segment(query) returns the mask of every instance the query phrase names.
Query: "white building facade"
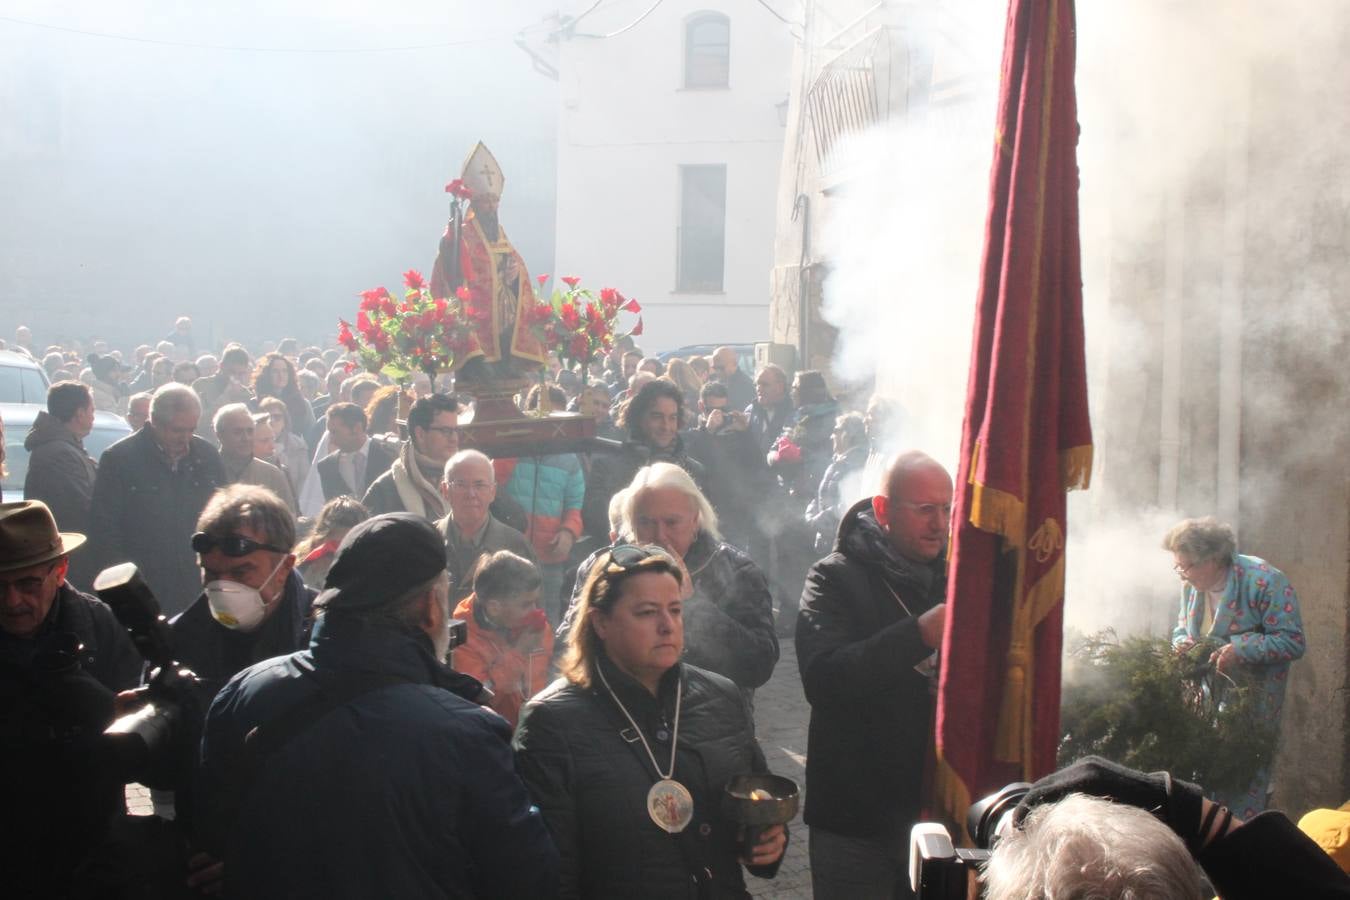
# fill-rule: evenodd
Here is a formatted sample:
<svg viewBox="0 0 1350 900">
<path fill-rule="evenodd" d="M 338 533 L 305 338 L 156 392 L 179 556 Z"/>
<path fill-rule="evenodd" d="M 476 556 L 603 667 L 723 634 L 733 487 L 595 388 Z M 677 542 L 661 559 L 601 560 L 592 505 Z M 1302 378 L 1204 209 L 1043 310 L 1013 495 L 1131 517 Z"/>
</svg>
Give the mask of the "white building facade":
<svg viewBox="0 0 1350 900">
<path fill-rule="evenodd" d="M 612 286 L 643 303 L 645 331 L 638 344 L 649 353 L 691 344 L 762 341 L 768 339 L 776 196 L 793 44 L 788 3 L 767 7 L 753 0 L 667 0 L 661 4 L 614 2 L 584 13 L 590 3 L 576 5 L 577 20 L 564 18 L 556 37 L 561 100 L 557 165 L 556 275 L 580 275 L 590 287 Z"/>
</svg>

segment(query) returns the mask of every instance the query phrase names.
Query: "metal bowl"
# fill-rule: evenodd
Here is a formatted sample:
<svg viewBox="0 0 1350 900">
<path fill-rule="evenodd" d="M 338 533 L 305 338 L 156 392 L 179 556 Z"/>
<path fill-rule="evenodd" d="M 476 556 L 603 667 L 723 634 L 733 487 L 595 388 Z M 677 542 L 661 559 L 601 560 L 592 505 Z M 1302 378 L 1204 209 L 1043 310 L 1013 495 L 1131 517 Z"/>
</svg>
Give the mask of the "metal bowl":
<svg viewBox="0 0 1350 900">
<path fill-rule="evenodd" d="M 723 813 L 731 820 L 741 825 L 762 827 L 787 823 L 795 817 L 799 808 L 799 788 L 795 781 L 785 777 L 771 774 L 747 774 L 733 777 L 728 783 L 723 793 L 722 804 Z"/>
</svg>

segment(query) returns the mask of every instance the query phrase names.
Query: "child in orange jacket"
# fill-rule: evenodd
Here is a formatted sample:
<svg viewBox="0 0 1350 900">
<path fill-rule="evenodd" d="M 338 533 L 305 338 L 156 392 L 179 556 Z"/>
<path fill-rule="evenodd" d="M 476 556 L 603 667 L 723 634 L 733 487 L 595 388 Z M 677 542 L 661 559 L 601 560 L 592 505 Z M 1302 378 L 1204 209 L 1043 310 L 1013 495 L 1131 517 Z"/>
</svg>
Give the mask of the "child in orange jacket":
<svg viewBox="0 0 1350 900">
<path fill-rule="evenodd" d="M 503 550 L 483 557 L 473 573 L 473 592 L 458 604 L 453 615 L 467 623 L 467 639 L 453 654 L 454 669 L 482 681 L 494 694 L 490 706 L 515 727 L 522 704 L 548 685 L 553 636 L 540 601 L 542 579 L 536 565 L 511 552 Z"/>
</svg>

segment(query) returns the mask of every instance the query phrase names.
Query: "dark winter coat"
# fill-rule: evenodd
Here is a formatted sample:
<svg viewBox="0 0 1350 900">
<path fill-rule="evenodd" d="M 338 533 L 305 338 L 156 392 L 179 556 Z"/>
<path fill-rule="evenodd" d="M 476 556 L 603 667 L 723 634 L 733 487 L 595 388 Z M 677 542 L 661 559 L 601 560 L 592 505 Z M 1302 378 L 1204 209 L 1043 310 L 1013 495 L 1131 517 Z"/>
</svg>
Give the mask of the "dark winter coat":
<svg viewBox="0 0 1350 900">
<path fill-rule="evenodd" d="M 71 882 L 80 861 L 102 840 L 111 821 L 125 809 L 125 785 L 109 772 L 111 759 L 101 733 L 114 719 L 114 692 L 133 687 L 140 678 L 141 658 L 106 604 L 73 590 L 68 582 L 61 586 L 44 623 L 30 640 L 0 632 L 0 765 L 4 772 L 6 838 L 0 849 L 7 897 L 93 896 L 72 890 Z M 72 634 L 81 645 L 75 666 L 56 666 L 56 637 Z"/>
<path fill-rule="evenodd" d="M 139 683 L 144 662 L 123 627 L 106 604 L 93 597 L 78 591 L 68 582 L 63 582 L 44 623 L 32 638 L 18 638 L 0 630 L 0 664 L 22 670 L 29 667 L 45 636 L 62 632 L 75 635 L 81 646 L 78 657 L 81 669 L 110 691 L 116 692 L 134 687 Z"/>
<path fill-rule="evenodd" d="M 201 591 L 200 569 L 189 542 L 199 515 L 213 492 L 227 481 L 218 452 L 201 438 L 193 437 L 188 455 L 171 468 L 149 425 L 110 446 L 101 457 L 90 509 L 90 545 L 84 550 L 95 562 L 94 571 L 125 561 L 135 562 L 166 615 L 170 616 L 186 608 Z"/>
<path fill-rule="evenodd" d="M 560 680 L 525 705 L 515 739 L 518 767 L 552 833 L 562 859 L 561 896 L 565 900 L 690 900 L 697 896 L 679 841 L 685 841 L 689 854 L 712 871 L 713 898 L 748 898 L 737 854 L 736 826 L 720 814 L 723 787 L 734 775 L 768 771 L 755 737 L 752 718 L 735 684 L 692 666 L 677 665 L 664 675 L 657 698 L 602 657 L 607 680 L 646 736 L 660 765 L 668 767 L 677 681 L 684 678 L 674 776 L 694 797 L 694 819 L 681 835 L 670 835 L 653 823 L 647 811 L 646 796 L 657 777 L 641 743 L 623 736 L 632 730 L 599 679 L 588 689 Z M 750 870 L 759 877 L 773 877 L 778 864 Z"/>
<path fill-rule="evenodd" d="M 748 549 L 758 524 L 758 517 L 767 495 L 778 490 L 776 482 L 768 471 L 764 454 L 760 452 L 747 430 L 708 432 L 704 427 L 687 434 L 687 445 L 691 454 L 705 464 L 708 484 L 707 498 L 717 511 L 720 529 L 728 541 L 742 549 Z"/>
<path fill-rule="evenodd" d="M 792 420 L 779 437 L 780 442 L 785 439 L 799 450 L 799 457 L 790 461 L 782 453 L 769 455 L 770 466 L 780 478 L 784 486 L 796 500 L 796 508 L 801 511 L 814 498 L 825 471 L 832 460 L 832 434 L 839 411 L 838 403 L 831 401 L 806 405 L 796 409 Z"/>
<path fill-rule="evenodd" d="M 738 366 L 729 377 L 718 375 L 715 380 L 725 385 L 728 393 L 728 405 L 733 409 L 742 410 L 755 402 L 756 397 L 754 384 L 748 375 Z M 692 402 L 693 398 L 686 398 L 686 402 Z"/>
<path fill-rule="evenodd" d="M 95 482 L 96 464 L 67 424 L 61 422 L 45 411 L 39 411 L 24 442 L 25 449 L 29 451 L 29 462 L 24 484 L 25 499 L 42 501 L 50 508 L 59 528 L 64 531 L 88 534 L 88 515 Z"/>
<path fill-rule="evenodd" d="M 231 897 L 416 898 L 550 898 L 557 893 L 558 857 L 543 820 L 513 768 L 509 728 L 501 717 L 452 692 L 463 678 L 434 660 L 430 639 L 420 631 L 341 618 L 329 613 L 317 620 L 309 650 L 255 664 L 233 678 L 210 705 L 201 748 L 199 791 L 203 845 L 224 861 L 227 893 Z M 244 739 L 257 726 L 261 732 L 340 684 L 374 677 L 399 682 L 376 687 L 328 712 L 269 755 L 249 778 Z"/>
<path fill-rule="evenodd" d="M 835 457 L 825 471 L 815 497 L 806 509 L 806 522 L 816 533 L 816 552 L 827 553 L 833 544 L 843 509 L 841 505 L 851 499 L 841 496 L 841 488 L 845 479 L 863 469 L 869 454 L 867 446 L 857 446 Z"/>
<path fill-rule="evenodd" d="M 792 422 L 794 411 L 791 400 L 785 399 L 773 407 L 764 407 L 756 401 L 746 410 L 748 417 L 748 429 L 761 454 L 767 454 L 784 430 Z"/>
<path fill-rule="evenodd" d="M 806 824 L 844 835 L 866 837 L 907 830 L 919 815 L 926 758 L 932 739 L 933 700 L 928 679 L 913 668 L 934 653 L 920 638 L 916 617 L 944 600 L 946 579 L 941 559 L 928 564 L 915 563 L 897 554 L 877 521 L 868 498 L 853 505 L 843 517 L 833 553 L 811 567 L 804 589 L 796 629 L 796 650 L 802 682 L 810 708 L 805 818 Z"/>
<path fill-rule="evenodd" d="M 728 678 L 748 691 L 768 682 L 781 652 L 775 631 L 771 596 L 765 574 L 744 552 L 701 531 L 683 560 L 694 583 L 694 594 L 683 604 L 685 662 Z M 607 547 L 596 551 L 579 566 L 571 603 L 557 632 L 557 644 L 565 643 L 588 571 Z"/>
<path fill-rule="evenodd" d="M 706 495 L 708 489 L 705 469 L 702 463 L 689 455 L 681 438 L 677 436 L 671 446 L 664 450 L 653 448 L 644 442 L 629 440 L 616 452 L 594 454 L 587 480 L 582 516 L 585 533 L 601 544 L 609 544 L 609 531 L 608 507 L 613 495 L 627 487 L 641 468 L 660 462 L 670 462 L 686 470 Z"/>
</svg>

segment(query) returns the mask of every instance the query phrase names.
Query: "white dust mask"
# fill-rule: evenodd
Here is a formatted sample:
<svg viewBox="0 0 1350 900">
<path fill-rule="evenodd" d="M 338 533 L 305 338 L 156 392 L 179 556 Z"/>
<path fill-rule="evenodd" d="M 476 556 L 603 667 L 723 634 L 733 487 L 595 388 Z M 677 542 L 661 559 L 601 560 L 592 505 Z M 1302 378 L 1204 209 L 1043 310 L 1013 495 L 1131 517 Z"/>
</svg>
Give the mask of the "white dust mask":
<svg viewBox="0 0 1350 900">
<path fill-rule="evenodd" d="M 213 618 L 227 628 L 243 632 L 252 632 L 262 623 L 266 610 L 266 603 L 262 597 L 259 589 L 224 579 L 207 583 L 204 588 Z M 262 584 L 270 582 L 287 558 L 283 556 Z"/>
</svg>

